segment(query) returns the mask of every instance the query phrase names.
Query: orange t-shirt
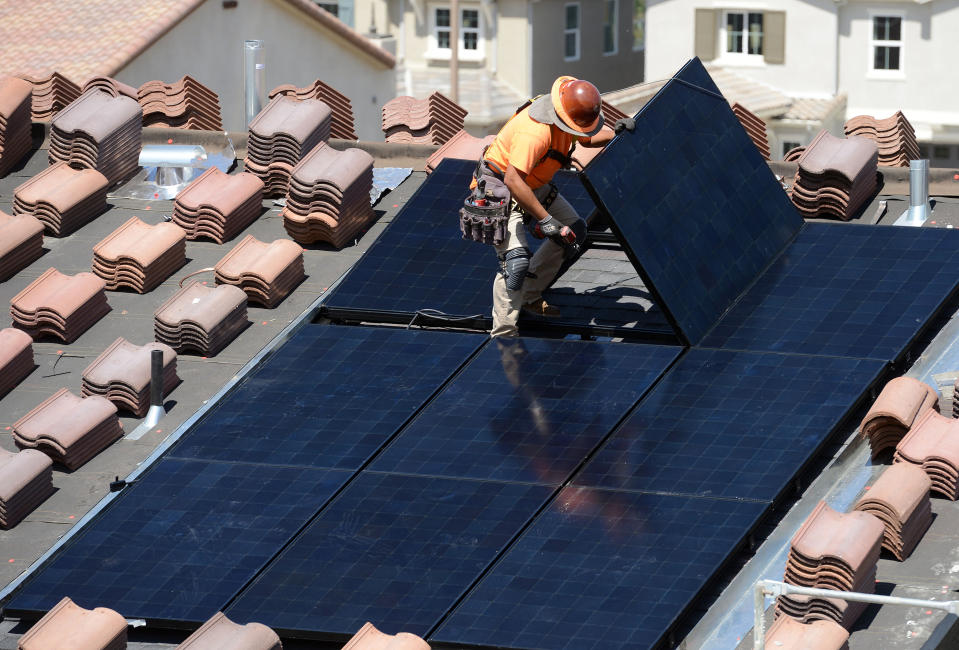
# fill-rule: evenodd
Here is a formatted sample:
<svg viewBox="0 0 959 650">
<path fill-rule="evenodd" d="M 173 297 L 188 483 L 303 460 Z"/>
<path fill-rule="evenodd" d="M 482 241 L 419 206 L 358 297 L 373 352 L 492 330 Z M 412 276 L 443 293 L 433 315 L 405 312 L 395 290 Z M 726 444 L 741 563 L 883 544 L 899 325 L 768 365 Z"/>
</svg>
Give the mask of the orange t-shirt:
<svg viewBox="0 0 959 650">
<path fill-rule="evenodd" d="M 537 122 L 528 116 L 528 107 L 509 120 L 499 132 L 485 154 L 486 160 L 494 162 L 504 173 L 510 163 L 518 170 L 527 174 L 526 183 L 534 190 L 549 182 L 553 176 L 561 167 L 561 163 L 553 158 L 544 158 L 549 149 L 554 149 L 567 156 L 575 139 L 579 141 L 589 141 L 586 137 L 577 138 L 552 125 Z"/>
</svg>

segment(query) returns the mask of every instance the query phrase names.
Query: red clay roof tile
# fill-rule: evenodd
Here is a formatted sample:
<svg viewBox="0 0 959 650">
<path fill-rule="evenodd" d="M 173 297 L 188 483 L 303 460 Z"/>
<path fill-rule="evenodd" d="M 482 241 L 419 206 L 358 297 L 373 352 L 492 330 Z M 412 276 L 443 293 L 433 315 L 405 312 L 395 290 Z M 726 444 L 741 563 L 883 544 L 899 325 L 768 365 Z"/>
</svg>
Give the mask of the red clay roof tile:
<svg viewBox="0 0 959 650">
<path fill-rule="evenodd" d="M 85 609 L 77 605 L 68 597 L 64 598 L 20 638 L 18 650 L 50 650 L 56 648 L 68 648 L 78 650 L 119 650 L 126 647 L 127 637 L 127 622 L 119 613 L 107 608 Z"/>
<path fill-rule="evenodd" d="M 218 612 L 178 646 L 175 650 L 283 650 L 280 640 L 276 633 L 268 627 L 262 624 L 253 622 L 242 625 L 233 622 L 221 612 Z"/>
</svg>

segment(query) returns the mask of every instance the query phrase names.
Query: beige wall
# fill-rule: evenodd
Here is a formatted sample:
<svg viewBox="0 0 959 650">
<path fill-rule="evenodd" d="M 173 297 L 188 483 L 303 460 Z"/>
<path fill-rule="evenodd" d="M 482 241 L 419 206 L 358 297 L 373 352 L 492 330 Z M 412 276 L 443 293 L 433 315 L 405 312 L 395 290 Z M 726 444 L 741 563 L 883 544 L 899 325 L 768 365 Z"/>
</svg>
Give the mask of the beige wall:
<svg viewBox="0 0 959 650">
<path fill-rule="evenodd" d="M 356 121 L 356 130 L 361 139 L 381 140 L 381 105 L 394 96 L 394 71 L 348 44 L 282 0 L 259 0 L 239 3 L 235 9 L 224 9 L 220 1 L 208 0 L 115 76 L 118 80 L 133 85 L 156 79 L 172 82 L 188 73 L 219 94 L 224 127 L 232 131 L 245 131 L 243 77 L 243 41 L 250 39 L 265 40 L 266 91 L 285 82 L 304 86 L 319 78 L 351 99 Z"/>
<path fill-rule="evenodd" d="M 554 79 L 559 75 L 566 74 L 590 80 L 604 93 L 639 83 L 643 80 L 643 50 L 633 50 L 632 21 L 632 0 L 619 0 L 617 54 L 603 55 L 603 36 L 604 0 L 580 0 L 581 29 L 580 34 L 580 57 L 578 61 L 564 61 L 564 28 L 566 0 L 539 0 L 533 3 L 533 41 L 532 94 L 547 92 Z"/>
<path fill-rule="evenodd" d="M 528 96 L 536 93 L 532 87 L 531 68 L 529 61 L 530 49 L 530 38 L 528 0 L 498 0 L 495 5 L 499 9 L 498 22 L 498 35 L 497 76 L 522 95 Z"/>
</svg>

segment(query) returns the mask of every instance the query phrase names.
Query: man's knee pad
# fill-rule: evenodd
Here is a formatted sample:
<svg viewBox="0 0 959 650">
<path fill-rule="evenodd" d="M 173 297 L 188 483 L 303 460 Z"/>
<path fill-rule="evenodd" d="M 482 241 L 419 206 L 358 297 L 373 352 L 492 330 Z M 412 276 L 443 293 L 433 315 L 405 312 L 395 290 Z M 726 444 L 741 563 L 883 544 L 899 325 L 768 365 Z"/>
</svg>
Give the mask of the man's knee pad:
<svg viewBox="0 0 959 650">
<path fill-rule="evenodd" d="M 503 268 L 504 272 L 506 288 L 510 291 L 516 291 L 522 288 L 523 284 L 528 272 L 530 260 L 530 251 L 527 247 L 522 247 L 507 251 L 504 258 Z"/>
</svg>

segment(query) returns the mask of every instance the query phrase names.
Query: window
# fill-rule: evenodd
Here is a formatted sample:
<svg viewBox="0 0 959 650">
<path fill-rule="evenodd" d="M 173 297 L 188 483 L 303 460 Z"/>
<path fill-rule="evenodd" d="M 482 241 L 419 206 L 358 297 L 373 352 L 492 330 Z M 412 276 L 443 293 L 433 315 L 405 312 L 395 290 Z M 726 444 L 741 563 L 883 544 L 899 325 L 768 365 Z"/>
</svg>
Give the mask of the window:
<svg viewBox="0 0 959 650">
<path fill-rule="evenodd" d="M 782 146 L 782 157 L 785 157 L 788 152 L 798 147 L 802 146 L 800 142 L 796 141 L 783 141 Z"/>
<path fill-rule="evenodd" d="M 571 3 L 565 5 L 564 41 L 564 60 L 569 61 L 578 60 L 580 55 L 580 7 L 579 3 Z"/>
<path fill-rule="evenodd" d="M 933 148 L 933 158 L 939 159 L 943 159 L 947 160 L 951 158 L 951 147 L 947 145 L 934 145 Z"/>
<path fill-rule="evenodd" d="M 481 25 L 480 12 L 478 8 L 461 8 L 460 13 L 458 54 L 466 58 L 479 59 L 482 55 L 482 42 L 480 38 Z M 438 6 L 433 8 L 433 39 L 432 48 L 439 59 L 449 56 L 451 44 L 451 11 L 449 7 Z"/>
<path fill-rule="evenodd" d="M 603 28 L 603 51 L 604 55 L 616 54 L 617 50 L 618 12 L 618 0 L 605 0 L 605 12 Z"/>
<path fill-rule="evenodd" d="M 763 12 L 727 12 L 725 23 L 726 47 L 725 51 L 730 54 L 763 55 Z"/>
<path fill-rule="evenodd" d="M 901 71 L 902 42 L 901 38 L 902 16 L 873 16 L 872 23 L 872 69 L 878 71 Z"/>
<path fill-rule="evenodd" d="M 645 0 L 634 0 L 633 25 L 633 50 L 639 50 L 644 49 L 645 45 Z"/>
<path fill-rule="evenodd" d="M 319 6 L 330 13 L 334 16 L 338 16 L 339 12 L 337 3 L 317 2 Z"/>
</svg>

